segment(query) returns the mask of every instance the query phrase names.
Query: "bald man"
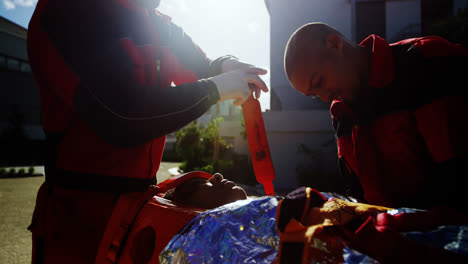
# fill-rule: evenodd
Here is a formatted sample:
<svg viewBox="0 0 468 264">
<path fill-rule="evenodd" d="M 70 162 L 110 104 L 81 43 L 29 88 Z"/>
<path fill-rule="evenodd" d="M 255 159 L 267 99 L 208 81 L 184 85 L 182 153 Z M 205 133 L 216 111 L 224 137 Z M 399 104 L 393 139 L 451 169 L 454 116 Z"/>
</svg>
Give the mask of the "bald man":
<svg viewBox="0 0 468 264">
<path fill-rule="evenodd" d="M 349 183 L 350 194 L 369 203 L 393 207 L 408 206 L 422 208 L 441 206 L 465 209 L 462 181 L 467 175 L 465 165 L 468 146 L 468 108 L 466 98 L 467 85 L 465 76 L 468 72 L 468 51 L 461 46 L 453 44 L 442 38 L 433 36 L 409 39 L 390 44 L 377 35 L 370 35 L 359 45 L 353 43 L 332 27 L 322 23 L 310 23 L 299 28 L 289 39 L 285 52 L 285 71 L 292 86 L 305 96 L 316 96 L 326 102 L 331 102 L 331 114 L 337 140 L 340 171 Z"/>
</svg>

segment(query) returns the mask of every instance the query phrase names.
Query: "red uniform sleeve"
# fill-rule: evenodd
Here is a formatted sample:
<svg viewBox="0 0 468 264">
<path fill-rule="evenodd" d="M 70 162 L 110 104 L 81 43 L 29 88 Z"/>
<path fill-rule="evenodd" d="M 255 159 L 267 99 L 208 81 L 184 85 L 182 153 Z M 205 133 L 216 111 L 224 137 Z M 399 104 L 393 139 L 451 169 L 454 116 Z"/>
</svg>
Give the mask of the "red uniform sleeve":
<svg viewBox="0 0 468 264">
<path fill-rule="evenodd" d="M 216 86 L 210 81 L 201 79 L 219 73 L 219 65 L 222 60 L 210 61 L 180 28 L 156 15 L 145 16 L 140 13 L 122 6 L 116 1 L 112 3 L 100 1 L 61 1 L 49 0 L 40 19 L 41 27 L 65 62 L 80 80 L 73 94 L 73 105 L 78 113 L 96 132 L 99 136 L 109 143 L 123 147 L 136 146 L 181 128 L 201 115 L 220 99 Z M 172 88 L 170 76 L 174 76 L 174 80 L 178 85 Z"/>
</svg>

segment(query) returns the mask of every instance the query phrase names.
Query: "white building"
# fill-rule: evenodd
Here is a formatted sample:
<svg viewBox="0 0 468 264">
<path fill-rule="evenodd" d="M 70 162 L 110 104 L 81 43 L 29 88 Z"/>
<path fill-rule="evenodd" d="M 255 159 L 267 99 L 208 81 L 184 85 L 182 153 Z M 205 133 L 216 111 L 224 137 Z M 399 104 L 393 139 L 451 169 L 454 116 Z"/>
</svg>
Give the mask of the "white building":
<svg viewBox="0 0 468 264">
<path fill-rule="evenodd" d="M 228 100 L 212 106 L 212 107 L 196 121 L 204 125 L 208 124 L 211 120 L 217 117 L 217 116 L 223 118 L 223 122 L 219 123 L 219 135 L 228 143 L 232 145 L 234 151 L 239 154 L 243 154 L 248 155 L 249 151 L 247 141 L 244 135 L 245 130 L 242 126 L 241 120 L 243 119 L 242 113 L 242 109 L 233 105 L 233 100 Z"/>
</svg>

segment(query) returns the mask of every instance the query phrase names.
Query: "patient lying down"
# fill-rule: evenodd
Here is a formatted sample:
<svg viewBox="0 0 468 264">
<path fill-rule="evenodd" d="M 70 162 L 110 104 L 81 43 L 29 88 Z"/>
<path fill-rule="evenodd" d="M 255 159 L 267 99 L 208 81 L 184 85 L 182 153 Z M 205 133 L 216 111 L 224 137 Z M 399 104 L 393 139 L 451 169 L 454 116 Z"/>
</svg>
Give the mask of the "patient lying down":
<svg viewBox="0 0 468 264">
<path fill-rule="evenodd" d="M 224 179 L 222 175 L 216 172 L 210 179 L 196 178 L 190 179 L 165 193 L 164 198 L 186 205 L 199 208 L 210 209 L 218 207 L 222 205 L 240 200 L 247 199 L 247 194 L 241 187 L 237 186 L 234 182 Z"/>
<path fill-rule="evenodd" d="M 449 210 L 440 209 L 427 211 L 412 209 L 395 209 L 353 202 L 335 198 L 331 195 L 302 187 L 292 192 L 285 197 L 247 197 L 245 191 L 234 183 L 226 180 L 220 174 L 216 174 L 210 179 L 194 178 L 167 192 L 165 198 L 194 207 L 212 209 L 201 214 L 190 222 L 183 230 L 172 239 L 160 255 L 160 263 L 218 263 L 222 262 L 235 263 L 312 263 L 418 263 L 467 263 L 468 245 L 468 219 Z"/>
</svg>

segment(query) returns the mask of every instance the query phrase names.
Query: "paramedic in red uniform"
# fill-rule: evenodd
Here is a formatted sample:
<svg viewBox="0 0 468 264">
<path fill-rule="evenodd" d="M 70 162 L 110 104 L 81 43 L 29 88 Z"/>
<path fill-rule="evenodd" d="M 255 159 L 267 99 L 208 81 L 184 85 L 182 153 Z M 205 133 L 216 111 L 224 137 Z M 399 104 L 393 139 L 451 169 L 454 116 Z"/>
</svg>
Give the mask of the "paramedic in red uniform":
<svg viewBox="0 0 468 264">
<path fill-rule="evenodd" d="M 166 16 L 156 11 L 159 1 L 133 0 L 82 0 L 78 1 L 60 0 L 40 0 L 29 25 L 28 38 L 28 52 L 34 75 L 40 89 L 43 128 L 47 137 L 46 181 L 39 191 L 31 227 L 33 235 L 33 263 L 93 263 L 103 231 L 120 195 L 135 192 L 144 192 L 148 186 L 156 183 L 156 173 L 159 167 L 167 133 L 175 131 L 202 115 L 215 103 L 233 98 L 238 106 L 250 96 L 252 86 L 257 96 L 268 88 L 258 76 L 266 71 L 240 61 L 230 55 L 210 61 L 188 36 Z"/>
<path fill-rule="evenodd" d="M 323 23 L 310 23 L 301 27 L 291 36 L 285 51 L 285 71 L 293 87 L 306 96 L 317 96 L 325 102 L 331 102 L 331 114 L 337 140 L 340 171 L 349 180 L 353 196 L 369 203 L 393 207 L 403 207 L 426 208 L 443 206 L 466 210 L 466 196 L 463 182 L 467 175 L 466 169 L 468 142 L 468 112 L 467 97 L 468 51 L 459 45 L 453 44 L 443 38 L 432 36 L 408 39 L 390 44 L 377 35 L 370 35 L 359 45 L 352 43 L 339 32 Z"/>
</svg>

